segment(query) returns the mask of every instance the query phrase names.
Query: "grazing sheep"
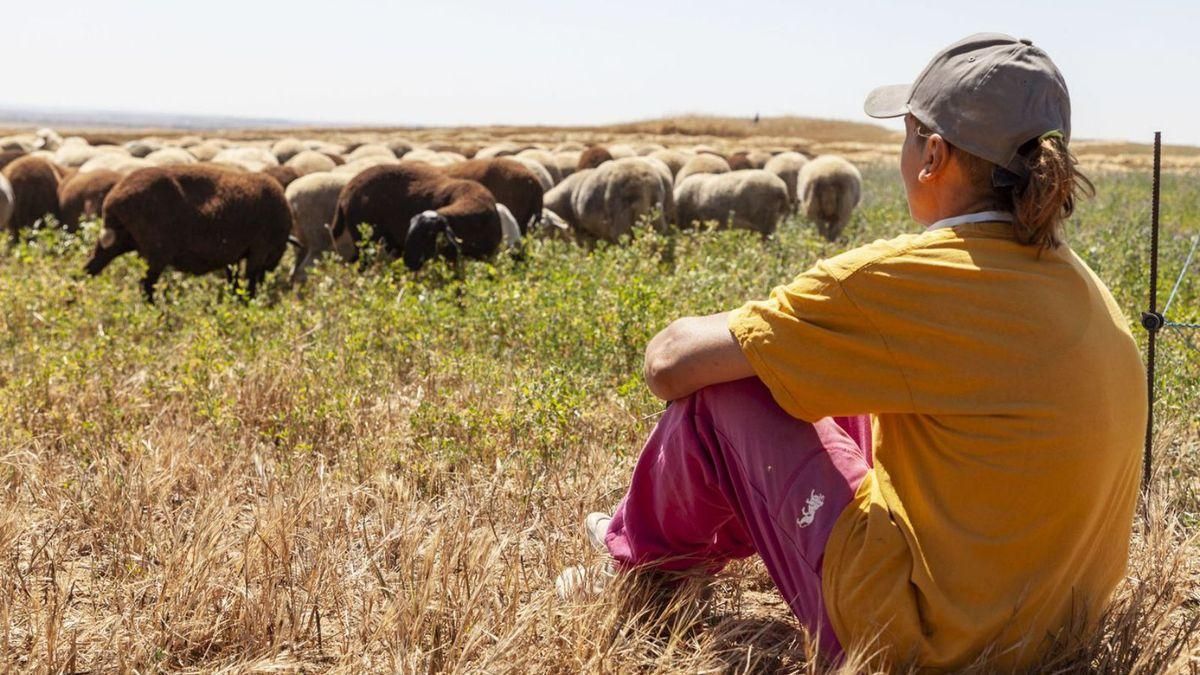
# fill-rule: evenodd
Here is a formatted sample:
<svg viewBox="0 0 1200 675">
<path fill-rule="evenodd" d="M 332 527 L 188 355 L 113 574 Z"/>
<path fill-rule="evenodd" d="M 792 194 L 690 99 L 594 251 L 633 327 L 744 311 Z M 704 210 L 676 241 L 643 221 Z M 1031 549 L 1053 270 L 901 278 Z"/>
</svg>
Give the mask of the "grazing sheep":
<svg viewBox="0 0 1200 675">
<path fill-rule="evenodd" d="M 746 153 L 748 161 L 754 169 L 764 169 L 767 163 L 772 158 L 773 154 L 770 152 L 762 150 L 751 150 Z"/>
<path fill-rule="evenodd" d="M 275 157 L 279 164 L 285 164 L 294 157 L 303 152 L 308 151 L 308 147 L 301 140 L 294 138 L 285 138 L 277 141 L 272 145 L 270 151 Z"/>
<path fill-rule="evenodd" d="M 238 265 L 244 259 L 249 294 L 254 297 L 267 272 L 275 268 L 285 251 L 293 219 L 282 189 L 275 180 L 262 174 L 239 172 L 216 166 L 198 164 L 148 168 L 127 176 L 110 192 L 103 205 L 104 228 L 84 271 L 95 277 L 116 257 L 134 250 L 149 264 L 141 285 L 147 301 L 153 302 L 154 286 L 167 266 L 189 274 L 202 274 Z"/>
<path fill-rule="evenodd" d="M 541 224 L 535 231 L 536 235 L 552 239 L 567 241 L 572 241 L 575 237 L 572 229 L 569 223 L 555 212 L 548 208 L 544 208 L 541 219 Z"/>
<path fill-rule="evenodd" d="M 357 254 L 354 244 L 362 235 L 357 226 L 362 223 L 370 223 L 375 239 L 382 241 L 386 249 L 394 255 L 402 255 L 406 266 L 414 270 L 439 253 L 448 257 L 463 256 L 481 258 L 495 254 L 503 238 L 500 220 L 492 194 L 478 182 L 452 178 L 435 168 L 419 162 L 403 162 L 397 165 L 373 167 L 354 177 L 345 187 L 340 195 L 333 222 L 332 232 L 338 252 L 352 261 Z M 444 234 L 446 242 L 438 245 Z"/>
<path fill-rule="evenodd" d="M 445 167 L 445 172 L 449 177 L 477 181 L 489 190 L 497 203 L 506 205 L 517 220 L 522 234 L 526 232 L 531 222 L 541 213 L 543 206 L 543 190 L 535 175 L 517 160 L 505 156 L 492 159 L 473 159 Z"/>
<path fill-rule="evenodd" d="M 296 154 L 286 161 L 285 166 L 292 168 L 301 176 L 315 173 L 332 171 L 337 165 L 333 159 L 322 153 L 307 149 Z"/>
<path fill-rule="evenodd" d="M 64 139 L 55 130 L 48 128 L 41 128 L 35 134 L 37 139 L 34 144 L 37 149 L 53 152 L 57 151 L 61 146 Z"/>
<path fill-rule="evenodd" d="M 751 169 L 718 174 L 696 174 L 681 182 L 674 193 L 677 222 L 680 227 L 689 227 L 697 223 L 716 221 L 720 230 L 726 227 L 753 230 L 768 236 L 775 231 L 781 218 L 788 212 L 789 204 L 786 184 L 778 176 L 764 170 Z"/>
<path fill-rule="evenodd" d="M 797 188 L 799 171 L 808 163 L 808 159 L 802 153 L 787 151 L 773 156 L 767 163 L 764 168 L 780 177 L 788 187 L 789 202 L 794 212 L 798 207 L 798 196 Z"/>
<path fill-rule="evenodd" d="M 803 166 L 798 175 L 798 191 L 801 199 L 803 211 L 808 219 L 816 224 L 819 233 L 828 241 L 835 241 L 841 235 L 861 197 L 861 174 L 850 162 L 838 156 L 822 154 Z"/>
<path fill-rule="evenodd" d="M 636 157 L 610 161 L 594 169 L 584 169 L 573 174 L 545 195 L 545 205 L 565 220 L 574 230 L 587 236 L 616 242 L 620 237 L 631 233 L 640 219 L 658 209 L 659 215 L 655 226 L 665 230 L 667 205 L 671 202 L 670 191 L 664 188 L 664 177 L 660 169 L 641 158 Z"/>
<path fill-rule="evenodd" d="M 87 173 L 96 171 L 107 170 L 115 171 L 123 175 L 127 175 L 139 169 L 154 166 L 151 162 L 144 159 L 113 153 L 99 154 L 78 167 L 79 173 Z"/>
<path fill-rule="evenodd" d="M 395 165 L 401 162 L 394 157 L 375 154 L 369 154 L 334 168 L 331 172 L 352 177 L 370 168 L 382 165 Z"/>
<path fill-rule="evenodd" d="M 561 176 L 559 183 L 575 172 L 581 157 L 583 151 L 564 151 L 554 153 L 554 164 Z"/>
<path fill-rule="evenodd" d="M 587 147 L 582 143 L 575 141 L 564 141 L 555 146 L 553 152 L 557 153 L 564 152 L 583 152 Z"/>
<path fill-rule="evenodd" d="M 541 186 L 543 193 L 551 189 L 555 183 L 551 174 L 545 166 L 538 162 L 527 157 L 517 156 L 512 156 L 508 158 L 519 162 L 529 170 L 535 177 Z"/>
<path fill-rule="evenodd" d="M 321 253 L 331 249 L 334 245 L 330 229 L 341 191 L 351 179 L 351 175 L 326 172 L 317 172 L 302 176 L 286 187 L 285 195 L 294 217 L 292 236 L 298 244 L 296 263 L 291 276 L 292 283 L 303 282 L 306 278 L 306 271 Z"/>
<path fill-rule="evenodd" d="M 523 148 L 515 143 L 509 142 L 502 142 L 479 149 L 474 155 L 474 159 L 486 159 L 514 155 L 521 151 Z"/>
<path fill-rule="evenodd" d="M 412 161 L 425 162 L 431 164 L 440 160 L 440 152 L 426 147 L 420 148 L 416 148 L 407 153 L 403 160 L 407 162 Z"/>
<path fill-rule="evenodd" d="M 35 145 L 36 141 L 35 137 L 27 135 L 19 135 L 15 136 L 8 136 L 0 138 L 0 151 L 20 151 L 24 153 L 28 153 L 38 149 Z"/>
<path fill-rule="evenodd" d="M 731 171 L 730 165 L 722 156 L 706 153 L 700 153 L 688 160 L 675 176 L 675 184 L 681 184 L 687 177 L 697 174 L 719 174 Z"/>
<path fill-rule="evenodd" d="M 62 180 L 58 189 L 59 211 L 62 224 L 69 230 L 75 230 L 82 220 L 91 219 L 101 215 L 104 200 L 113 187 L 124 178 L 123 174 L 107 169 L 100 169 L 89 172 L 78 172 L 68 178 Z"/>
<path fill-rule="evenodd" d="M 518 248 L 522 240 L 522 232 L 517 220 L 510 210 L 503 204 L 497 202 L 496 207 L 500 221 L 504 247 L 510 249 Z"/>
<path fill-rule="evenodd" d="M 7 178 L 0 172 L 0 229 L 6 229 L 12 215 L 15 201 L 12 187 Z"/>
<path fill-rule="evenodd" d="M 614 160 L 613 155 L 603 146 L 594 145 L 582 152 L 579 158 L 576 170 L 595 168 L 606 162 Z"/>
<path fill-rule="evenodd" d="M 435 152 L 461 152 L 462 148 L 455 144 L 443 141 L 438 141 L 436 140 L 427 142 L 424 146 L 424 148 Z"/>
<path fill-rule="evenodd" d="M 692 152 L 696 154 L 709 154 L 718 156 L 724 159 L 725 155 L 715 148 L 711 146 L 703 144 L 700 144 L 693 147 Z"/>
<path fill-rule="evenodd" d="M 553 153 L 539 148 L 533 148 L 518 153 L 517 157 L 531 160 L 540 164 L 548 173 L 552 180 L 552 184 L 555 185 L 561 181 L 563 177 L 559 169 Z"/>
<path fill-rule="evenodd" d="M 116 155 L 128 158 L 132 157 L 125 148 L 117 146 L 92 146 L 82 143 L 64 143 L 55 154 L 55 163 L 61 166 L 69 168 L 79 168 L 94 158 L 104 155 Z"/>
<path fill-rule="evenodd" d="M 379 156 L 396 159 L 396 155 L 391 149 L 384 145 L 378 144 L 364 144 L 357 147 L 346 156 L 347 163 L 351 163 L 357 160 L 375 156 Z"/>
<path fill-rule="evenodd" d="M 156 151 L 162 149 L 162 143 L 148 139 L 141 139 L 127 142 L 122 146 L 134 157 L 139 158 L 143 158 Z"/>
<path fill-rule="evenodd" d="M 749 160 L 747 152 L 734 152 L 727 159 L 727 161 L 731 171 L 740 171 L 755 168 Z"/>
<path fill-rule="evenodd" d="M 640 156 L 631 145 L 624 144 L 612 144 L 605 147 L 613 159 L 619 159 Z"/>
<path fill-rule="evenodd" d="M 216 154 L 210 161 L 216 164 L 221 164 L 238 167 L 252 173 L 259 172 L 269 167 L 279 165 L 278 161 L 273 154 L 264 148 L 256 147 L 238 147 L 225 149 Z"/>
<path fill-rule="evenodd" d="M 167 166 L 185 164 L 193 164 L 198 161 L 191 153 L 184 149 L 175 147 L 166 147 L 151 153 L 144 158 L 146 161 L 155 166 Z"/>
<path fill-rule="evenodd" d="M 194 156 L 199 162 L 210 162 L 225 149 L 221 146 L 211 142 L 204 142 L 199 144 L 187 147 L 186 150 Z"/>
<path fill-rule="evenodd" d="M 274 166 L 263 169 L 261 173 L 269 176 L 277 181 L 284 190 L 294 181 L 301 176 L 294 168 L 286 166 Z"/>
<path fill-rule="evenodd" d="M 657 143 L 643 143 L 635 147 L 635 150 L 639 156 L 648 156 L 652 154 L 666 149 L 666 147 Z"/>
<path fill-rule="evenodd" d="M 677 177 L 679 172 L 687 162 L 691 159 L 693 155 L 683 151 L 671 149 L 661 149 L 651 153 L 647 156 L 664 162 L 670 168 L 673 178 Z"/>
<path fill-rule="evenodd" d="M 12 162 L 28 154 L 20 150 L 6 150 L 4 151 L 0 151 L 0 171 L 2 169 Z"/>
<path fill-rule="evenodd" d="M 414 149 L 414 144 L 405 139 L 391 139 L 384 144 L 391 150 L 395 157 L 399 159 L 403 157 Z"/>
<path fill-rule="evenodd" d="M 53 215 L 56 219 L 60 219 L 58 196 L 58 186 L 62 176 L 62 169 L 56 165 L 39 157 L 26 156 L 16 160 L 4 168 L 2 173 L 9 182 L 14 196 L 12 214 L 8 221 L 8 230 L 12 241 L 17 241 L 20 231 L 32 228 L 48 215 Z"/>
</svg>

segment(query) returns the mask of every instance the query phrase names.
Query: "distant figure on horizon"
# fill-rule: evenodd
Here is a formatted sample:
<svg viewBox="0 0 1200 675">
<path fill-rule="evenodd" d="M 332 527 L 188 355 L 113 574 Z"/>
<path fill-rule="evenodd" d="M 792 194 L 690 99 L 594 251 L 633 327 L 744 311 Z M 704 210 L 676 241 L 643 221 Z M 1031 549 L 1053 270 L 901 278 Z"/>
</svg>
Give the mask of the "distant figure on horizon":
<svg viewBox="0 0 1200 675">
<path fill-rule="evenodd" d="M 759 123 L 760 119 L 760 115 L 756 112 L 754 117 L 753 122 L 756 126 Z"/>
</svg>

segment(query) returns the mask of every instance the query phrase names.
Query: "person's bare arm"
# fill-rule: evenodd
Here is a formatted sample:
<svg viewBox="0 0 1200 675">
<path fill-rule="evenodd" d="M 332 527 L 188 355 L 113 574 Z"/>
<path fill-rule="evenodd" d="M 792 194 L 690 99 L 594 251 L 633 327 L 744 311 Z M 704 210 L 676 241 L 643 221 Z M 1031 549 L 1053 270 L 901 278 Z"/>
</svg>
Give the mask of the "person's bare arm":
<svg viewBox="0 0 1200 675">
<path fill-rule="evenodd" d="M 684 397 L 706 386 L 746 378 L 755 374 L 737 341 L 728 329 L 728 312 L 708 316 L 683 318 L 675 321 L 653 338 L 646 349 L 644 371 L 648 387 L 655 396 L 668 401 Z"/>
</svg>

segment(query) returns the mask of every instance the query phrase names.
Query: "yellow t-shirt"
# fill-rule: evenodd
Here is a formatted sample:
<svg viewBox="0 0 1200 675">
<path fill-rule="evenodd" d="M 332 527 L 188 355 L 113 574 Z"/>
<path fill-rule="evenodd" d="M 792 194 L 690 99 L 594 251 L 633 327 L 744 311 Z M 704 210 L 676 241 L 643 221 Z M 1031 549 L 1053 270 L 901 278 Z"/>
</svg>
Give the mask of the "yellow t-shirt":
<svg viewBox="0 0 1200 675">
<path fill-rule="evenodd" d="M 997 664 L 1019 666 L 1038 656 L 1062 627 L 1095 620 L 1124 573 L 1138 488 L 1147 409 L 1144 368 L 1127 322 L 1106 287 L 1068 247 L 1042 251 L 1015 243 L 1009 223 L 965 224 L 881 241 L 820 262 L 762 302 L 751 302 L 733 312 L 729 327 L 778 404 L 795 417 L 809 421 L 832 415 L 873 414 L 874 467 L 836 524 L 826 547 L 822 579 L 826 606 L 839 639 L 847 646 L 879 635 L 890 659 L 941 668 L 965 665 L 986 649 L 1001 655 Z"/>
</svg>

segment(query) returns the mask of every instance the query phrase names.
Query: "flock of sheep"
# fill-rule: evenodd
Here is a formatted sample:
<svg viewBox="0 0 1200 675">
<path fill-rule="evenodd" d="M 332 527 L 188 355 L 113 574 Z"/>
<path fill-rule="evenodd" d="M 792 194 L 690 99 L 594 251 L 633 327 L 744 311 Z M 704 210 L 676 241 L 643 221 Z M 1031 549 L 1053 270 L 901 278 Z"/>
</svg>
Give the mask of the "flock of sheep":
<svg viewBox="0 0 1200 675">
<path fill-rule="evenodd" d="M 289 243 L 298 248 L 292 281 L 304 281 L 306 268 L 328 249 L 351 261 L 359 254 L 357 243 L 366 233 L 414 270 L 436 255 L 484 258 L 532 234 L 567 238 L 577 241 L 617 241 L 645 221 L 660 229 L 708 223 L 772 234 L 787 214 L 799 210 L 829 241 L 839 238 L 861 196 L 861 177 L 854 165 L 837 156 L 810 157 L 795 151 L 736 151 L 725 155 L 711 147 L 667 148 L 659 144 L 590 146 L 567 141 L 551 149 L 503 141 L 468 154 L 443 143 L 420 147 L 402 139 L 348 145 L 294 139 L 242 144 L 196 137 L 94 145 L 80 137 L 63 138 L 51 130 L 0 139 L 0 221 L 14 241 L 52 217 L 70 231 L 83 220 L 101 216 L 104 224 L 85 270 L 94 276 L 119 255 L 135 250 L 149 265 L 141 287 L 152 301 L 155 283 L 167 267 L 195 275 L 225 269 L 235 283 L 234 270 L 244 262 L 249 294 L 278 265 Z"/>
</svg>

